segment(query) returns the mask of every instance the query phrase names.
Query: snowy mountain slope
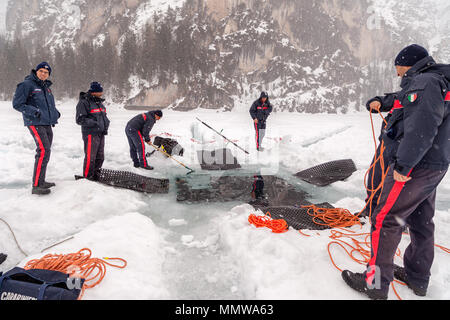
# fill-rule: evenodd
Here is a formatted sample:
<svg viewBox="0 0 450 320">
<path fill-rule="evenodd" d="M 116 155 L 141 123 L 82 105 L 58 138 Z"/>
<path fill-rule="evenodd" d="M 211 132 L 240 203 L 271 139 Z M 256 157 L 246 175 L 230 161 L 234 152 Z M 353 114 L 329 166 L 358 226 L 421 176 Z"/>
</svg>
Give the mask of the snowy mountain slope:
<svg viewBox="0 0 450 320">
<path fill-rule="evenodd" d="M 41 250 L 70 236 L 76 237 L 44 253 L 70 253 L 89 246 L 95 257 L 120 257 L 129 261 L 126 269 L 108 268 L 105 279 L 97 288 L 86 291 L 84 299 L 326 299 L 351 300 L 364 298 L 346 287 L 328 256 L 329 231 L 307 233 L 312 237 L 306 237 L 293 230 L 281 235 L 273 234 L 270 230 L 258 229 L 248 223 L 248 216 L 256 211 L 241 202 L 190 205 L 176 202 L 175 178 L 185 176 L 187 170 L 168 159 L 159 156 L 149 158 L 156 171 L 148 173 L 133 168 L 129 158 L 127 141 L 122 128 L 136 112 L 122 110 L 119 106 L 107 104 L 111 127 L 106 140 L 106 155 L 105 168 L 130 171 L 154 177 L 171 179 L 170 193 L 166 195 L 147 195 L 104 186 L 86 181 L 75 181 L 72 176 L 82 171 L 83 149 L 80 128 L 73 122 L 75 100 L 57 104 L 63 116 L 55 129 L 54 145 L 48 171 L 48 180 L 56 182 L 57 186 L 48 197 L 31 196 L 30 188 L 35 146 L 31 136 L 24 127 L 19 113 L 11 111 L 11 102 L 0 102 L 0 198 L 2 206 L 0 216 L 10 224 L 28 257 L 21 256 L 8 229 L 0 221 L 0 252 L 9 254 L 8 261 L 0 266 L 0 271 L 8 270 L 18 263 L 23 264 L 33 258 L 42 256 Z M 212 110 L 196 110 L 190 113 L 166 111 L 164 119 L 156 124 L 152 132 L 159 135 L 169 131 L 187 151 L 181 160 L 201 173 L 195 154 L 203 145 L 191 142 L 192 132 L 206 141 L 206 149 L 223 146 L 219 137 L 198 125 L 197 117 L 212 125 L 250 151 L 250 156 L 228 145 L 243 166 L 242 171 L 252 175 L 263 167 L 280 177 L 308 191 L 316 201 L 328 201 L 334 205 L 356 211 L 363 206 L 365 193 L 362 180 L 374 152 L 369 116 L 366 112 L 345 115 L 276 113 L 271 116 L 266 142 L 267 152 L 258 155 L 254 149 L 254 134 L 247 111 L 242 105 L 236 112 L 223 114 Z M 346 181 L 324 188 L 312 187 L 293 178 L 292 174 L 319 163 L 351 157 L 359 170 Z M 450 247 L 450 180 L 447 175 L 438 190 L 436 220 L 436 243 Z M 436 258 L 432 271 L 432 282 L 427 299 L 449 299 L 450 281 L 449 256 L 436 248 Z M 339 247 L 332 247 L 332 253 L 339 267 L 360 271 L 363 267 L 353 262 Z M 397 286 L 400 295 L 404 300 L 419 299 L 406 288 Z M 351 230 L 369 232 L 369 226 L 365 225 L 362 230 L 358 226 Z M 402 252 L 408 243 L 406 235 L 401 245 Z M 376 131 L 382 123 L 376 118 Z M 389 299 L 397 299 L 392 291 Z"/>
<path fill-rule="evenodd" d="M 377 81 L 362 82 L 360 69 L 375 57 L 386 60 L 385 51 L 390 46 L 384 43 L 378 51 L 366 50 L 374 46 L 371 42 L 388 39 L 389 33 L 384 30 L 367 30 L 365 23 L 367 16 L 365 2 L 349 5 L 344 2 L 275 0 L 265 1 L 229 1 L 220 5 L 218 0 L 198 1 L 154 1 L 110 0 L 105 4 L 86 0 L 82 2 L 47 0 L 34 2 L 33 6 L 27 6 L 24 0 L 11 2 L 8 10 L 9 38 L 20 37 L 31 50 L 39 43 L 54 49 L 63 45 L 78 48 L 83 41 L 93 42 L 97 46 L 103 46 L 108 39 L 117 48 L 121 61 L 130 59 L 137 62 L 120 70 L 120 77 L 132 79 L 141 78 L 149 86 L 139 86 L 139 94 L 129 92 L 129 83 L 119 83 L 111 78 L 103 80 L 114 85 L 110 93 L 117 93 L 116 100 L 134 105 L 152 105 L 169 106 L 178 110 L 192 110 L 196 107 L 229 110 L 235 106 L 236 99 L 251 99 L 262 89 L 272 91 L 278 110 L 318 112 L 352 109 L 358 108 L 366 98 L 367 86 L 372 90 L 379 87 Z M 137 48 L 122 50 L 128 36 Z M 151 37 L 156 49 L 146 47 L 145 36 Z M 149 71 L 141 72 L 150 63 L 156 63 Z M 137 51 L 137 55 L 126 57 L 127 51 Z M 146 23 L 150 23 L 153 31 L 147 31 Z M 62 94 L 67 94 L 68 89 L 61 87 Z M 166 38 L 171 33 L 172 41 Z"/>
<path fill-rule="evenodd" d="M 109 73 L 100 77 L 108 86 L 116 101 L 127 104 L 169 107 L 179 110 L 191 110 L 198 107 L 225 110 L 231 110 L 243 100 L 250 101 L 263 89 L 271 92 L 276 109 L 302 112 L 343 112 L 360 109 L 367 99 L 375 95 L 396 90 L 398 84 L 392 64 L 395 54 L 404 46 L 413 42 L 426 45 L 439 61 L 446 62 L 450 60 L 448 45 L 450 26 L 445 14 L 449 6 L 448 1 L 432 0 L 407 2 L 396 0 L 339 1 L 247 0 L 232 1 L 206 0 L 201 1 L 185 0 L 167 1 L 109 0 L 101 3 L 90 0 L 77 1 L 36 0 L 30 5 L 24 0 L 9 2 L 7 18 L 9 38 L 19 37 L 31 51 L 40 45 L 53 49 L 69 46 L 78 53 L 83 42 L 92 42 L 95 47 L 110 51 L 109 42 L 116 48 L 119 62 L 108 56 L 110 64 L 101 67 L 111 69 Z M 80 89 L 68 89 L 67 85 L 58 87 L 62 98 Z M 56 61 L 55 70 L 66 70 L 64 64 L 69 57 Z M 85 70 L 83 77 L 91 71 L 92 66 L 78 62 Z"/>
</svg>

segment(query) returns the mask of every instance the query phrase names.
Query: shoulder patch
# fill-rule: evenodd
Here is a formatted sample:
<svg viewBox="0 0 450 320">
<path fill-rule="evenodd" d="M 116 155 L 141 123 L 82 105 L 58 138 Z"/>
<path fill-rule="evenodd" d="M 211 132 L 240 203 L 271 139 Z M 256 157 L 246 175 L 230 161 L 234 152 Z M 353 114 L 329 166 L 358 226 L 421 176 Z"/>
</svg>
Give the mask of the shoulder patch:
<svg viewBox="0 0 450 320">
<path fill-rule="evenodd" d="M 407 98 L 408 98 L 408 101 L 412 103 L 416 101 L 418 98 L 418 93 L 416 92 L 409 94 Z"/>
</svg>

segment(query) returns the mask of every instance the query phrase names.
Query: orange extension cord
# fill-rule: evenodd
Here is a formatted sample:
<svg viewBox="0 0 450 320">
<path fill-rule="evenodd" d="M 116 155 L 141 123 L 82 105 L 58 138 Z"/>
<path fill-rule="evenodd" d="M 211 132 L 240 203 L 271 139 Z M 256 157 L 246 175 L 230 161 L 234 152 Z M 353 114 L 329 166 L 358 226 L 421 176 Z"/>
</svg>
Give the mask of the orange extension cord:
<svg viewBox="0 0 450 320">
<path fill-rule="evenodd" d="M 106 274 L 106 269 L 107 265 L 112 267 L 124 269 L 127 265 L 127 261 L 121 258 L 106 258 L 100 259 L 91 257 L 92 253 L 90 249 L 85 248 L 75 253 L 63 255 L 64 254 L 48 254 L 41 258 L 29 261 L 25 266 L 24 269 L 28 270 L 33 269 L 41 269 L 57 271 L 68 274 L 72 277 L 77 278 L 83 278 L 85 281 L 83 285 L 81 293 L 78 299 L 79 301 L 83 296 L 85 290 L 98 286 L 104 278 Z M 103 260 L 115 260 L 120 261 L 124 264 L 120 265 L 113 264 Z"/>
</svg>

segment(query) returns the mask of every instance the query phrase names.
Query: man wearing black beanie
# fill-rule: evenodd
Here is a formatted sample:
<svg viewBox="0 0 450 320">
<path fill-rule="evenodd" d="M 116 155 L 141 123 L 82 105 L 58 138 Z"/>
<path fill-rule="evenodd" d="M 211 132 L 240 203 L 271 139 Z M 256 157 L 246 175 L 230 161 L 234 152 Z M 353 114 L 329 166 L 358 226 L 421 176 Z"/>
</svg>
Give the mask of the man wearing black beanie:
<svg viewBox="0 0 450 320">
<path fill-rule="evenodd" d="M 47 62 L 41 62 L 31 72 L 17 87 L 13 100 L 13 107 L 23 115 L 24 124 L 29 130 L 37 146 L 34 166 L 32 186 L 32 194 L 45 195 L 50 193 L 50 188 L 55 186 L 55 183 L 45 181 L 48 161 L 49 163 L 53 138 L 53 127 L 57 124 L 61 114 L 56 108 L 54 97 L 51 88 L 52 82 L 48 79 L 53 71 Z"/>
<path fill-rule="evenodd" d="M 345 270 L 342 274 L 344 281 L 352 288 L 367 295 L 370 299 L 387 299 L 390 285 L 394 277 L 404 282 L 419 296 L 425 296 L 430 282 L 430 272 L 434 257 L 434 226 L 433 219 L 435 211 L 436 189 L 446 174 L 450 161 L 450 65 L 437 64 L 424 47 L 414 44 L 403 49 L 394 60 L 398 75 L 402 78 L 401 86 L 402 90 L 396 95 L 398 102 L 394 108 L 388 123 L 384 129 L 382 137 L 386 147 L 386 153 L 391 154 L 388 172 L 378 204 L 372 215 L 371 242 L 371 256 L 365 273 L 355 273 Z M 395 266 L 393 260 L 402 236 L 402 231 L 405 225 L 409 228 L 410 244 L 404 254 L 403 261 L 404 267 Z"/>
<path fill-rule="evenodd" d="M 83 92 L 80 93 L 79 101 L 76 108 L 76 123 L 81 126 L 82 136 L 84 143 L 85 156 L 83 164 L 83 175 L 86 179 L 95 181 L 98 180 L 98 174 L 104 162 L 104 157 L 105 137 L 108 133 L 110 122 L 107 116 L 106 109 L 104 103 L 105 99 L 102 98 L 103 92 L 103 88 L 99 82 L 92 82 L 87 93 Z"/>
</svg>

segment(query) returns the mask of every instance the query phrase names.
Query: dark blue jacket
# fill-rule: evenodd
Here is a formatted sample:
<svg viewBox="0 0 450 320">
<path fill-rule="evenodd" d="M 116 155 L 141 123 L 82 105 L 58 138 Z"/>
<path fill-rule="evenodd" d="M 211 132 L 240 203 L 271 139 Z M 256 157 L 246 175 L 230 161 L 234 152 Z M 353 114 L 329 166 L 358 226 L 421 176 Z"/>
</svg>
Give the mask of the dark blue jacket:
<svg viewBox="0 0 450 320">
<path fill-rule="evenodd" d="M 127 124 L 127 128 L 131 128 L 136 130 L 137 131 L 141 132 L 142 135 L 146 142 L 150 142 L 151 140 L 149 135 L 151 130 L 156 122 L 155 117 L 155 113 L 152 111 L 146 113 L 140 114 L 131 119 Z"/>
<path fill-rule="evenodd" d="M 267 119 L 273 110 L 273 108 L 268 98 L 265 103 L 262 103 L 261 99 L 257 99 L 252 105 L 249 112 L 253 120 L 257 119 L 261 123 L 265 123 Z"/>
<path fill-rule="evenodd" d="M 87 93 L 81 92 L 80 95 L 79 101 L 76 108 L 76 123 L 81 126 L 83 134 L 100 134 L 107 135 L 110 122 L 108 118 L 106 113 L 106 109 L 103 103 L 105 101 L 104 99 L 92 96 L 89 92 Z"/>
<path fill-rule="evenodd" d="M 409 70 L 403 78 L 401 84 L 402 90 L 397 96 L 399 103 L 393 112 L 388 124 L 384 130 L 383 138 L 388 152 L 394 154 L 392 161 L 395 165 L 395 170 L 406 176 L 413 168 L 422 168 L 436 170 L 447 170 L 450 162 L 450 98 L 448 93 L 450 89 L 450 65 L 436 64 L 432 57 L 428 57 L 421 60 Z"/>
<path fill-rule="evenodd" d="M 44 81 L 40 80 L 36 75 L 35 70 L 32 70 L 31 74 L 27 76 L 23 82 L 18 85 L 13 98 L 13 108 L 21 112 L 22 112 L 25 126 L 50 125 L 55 125 L 60 116 L 60 112 L 56 109 L 54 97 L 50 88 L 52 82 L 48 80 Z"/>
</svg>

